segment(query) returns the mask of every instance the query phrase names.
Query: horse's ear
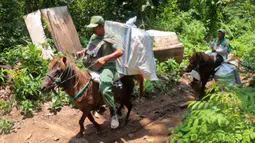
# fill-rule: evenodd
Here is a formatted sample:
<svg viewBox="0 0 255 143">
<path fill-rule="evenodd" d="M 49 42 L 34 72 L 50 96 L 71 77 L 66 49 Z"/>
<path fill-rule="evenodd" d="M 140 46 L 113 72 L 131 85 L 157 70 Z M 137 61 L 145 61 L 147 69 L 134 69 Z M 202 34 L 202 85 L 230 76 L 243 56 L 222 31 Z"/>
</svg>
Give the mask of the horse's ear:
<svg viewBox="0 0 255 143">
<path fill-rule="evenodd" d="M 67 59 L 64 55 L 62 58 L 63 63 L 66 64 Z"/>
<path fill-rule="evenodd" d="M 193 53 L 196 53 L 196 49 L 194 47 L 193 49 Z"/>
</svg>

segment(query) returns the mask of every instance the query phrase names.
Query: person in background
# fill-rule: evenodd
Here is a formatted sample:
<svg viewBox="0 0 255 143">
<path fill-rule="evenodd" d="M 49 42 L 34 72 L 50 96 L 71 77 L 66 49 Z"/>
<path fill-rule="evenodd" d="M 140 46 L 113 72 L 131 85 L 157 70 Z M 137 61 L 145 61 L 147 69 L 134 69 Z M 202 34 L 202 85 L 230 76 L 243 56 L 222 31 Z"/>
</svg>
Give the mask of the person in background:
<svg viewBox="0 0 255 143">
<path fill-rule="evenodd" d="M 228 58 L 229 47 L 229 43 L 227 39 L 225 38 L 226 32 L 224 29 L 220 29 L 219 31 L 218 29 L 218 37 L 215 39 L 216 40 L 210 43 L 212 50 L 213 53 L 216 53 L 216 59 L 213 67 L 213 71 L 212 75 L 214 76 L 215 72 L 215 69 L 219 66 L 220 66 L 222 62 Z"/>
</svg>

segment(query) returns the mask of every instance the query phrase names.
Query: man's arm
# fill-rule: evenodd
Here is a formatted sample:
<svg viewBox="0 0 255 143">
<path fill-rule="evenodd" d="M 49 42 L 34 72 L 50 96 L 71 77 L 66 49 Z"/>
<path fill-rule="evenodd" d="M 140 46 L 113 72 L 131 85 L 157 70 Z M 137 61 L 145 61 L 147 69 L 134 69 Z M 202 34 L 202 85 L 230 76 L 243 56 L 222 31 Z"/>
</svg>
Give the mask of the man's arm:
<svg viewBox="0 0 255 143">
<path fill-rule="evenodd" d="M 223 46 L 225 47 L 216 49 L 216 52 L 219 54 L 226 54 L 228 49 L 228 46 Z"/>
<path fill-rule="evenodd" d="M 104 65 L 105 63 L 106 62 L 110 60 L 115 60 L 121 56 L 123 55 L 123 51 L 122 48 L 118 47 L 117 47 L 113 53 L 100 58 L 96 61 L 96 64 Z"/>
</svg>

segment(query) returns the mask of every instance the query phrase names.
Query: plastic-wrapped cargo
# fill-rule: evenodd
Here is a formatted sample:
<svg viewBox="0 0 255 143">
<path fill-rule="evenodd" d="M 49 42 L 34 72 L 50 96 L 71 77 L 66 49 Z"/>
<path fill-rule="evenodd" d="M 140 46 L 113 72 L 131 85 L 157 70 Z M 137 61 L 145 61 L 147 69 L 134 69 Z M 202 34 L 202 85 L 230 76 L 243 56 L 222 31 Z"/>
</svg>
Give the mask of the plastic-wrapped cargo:
<svg viewBox="0 0 255 143">
<path fill-rule="evenodd" d="M 146 31 L 136 28 L 136 27 L 121 23 L 112 21 L 105 21 L 105 29 L 107 34 L 112 35 L 115 37 L 118 43 L 123 49 L 124 53 L 121 57 L 117 59 L 117 69 L 119 73 L 126 75 L 131 75 L 142 74 L 144 78 L 151 80 L 158 80 L 156 73 L 156 64 L 154 60 L 153 48 L 152 43 L 153 42 L 150 36 Z"/>
<path fill-rule="evenodd" d="M 219 68 L 215 74 L 214 78 L 216 82 L 221 80 L 226 82 L 236 84 L 240 84 L 241 82 L 238 70 L 234 65 L 226 63 L 222 63 Z"/>
<path fill-rule="evenodd" d="M 218 69 L 214 77 L 215 81 L 219 81 L 221 80 L 230 83 L 236 84 L 240 84 L 241 82 L 239 73 L 237 68 L 238 64 L 237 58 L 232 54 L 229 54 L 227 59 L 217 68 L 215 69 Z M 209 51 L 204 52 L 209 55 L 213 55 L 214 56 L 214 60 L 216 60 L 216 57 L 217 53 L 210 51 L 212 50 L 207 50 Z"/>
</svg>

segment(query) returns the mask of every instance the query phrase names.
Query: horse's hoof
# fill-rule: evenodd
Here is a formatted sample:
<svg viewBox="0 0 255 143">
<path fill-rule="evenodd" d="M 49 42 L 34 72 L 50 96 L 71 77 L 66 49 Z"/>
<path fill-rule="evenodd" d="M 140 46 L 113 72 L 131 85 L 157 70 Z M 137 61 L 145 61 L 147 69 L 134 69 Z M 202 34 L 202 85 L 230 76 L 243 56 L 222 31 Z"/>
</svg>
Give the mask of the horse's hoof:
<svg viewBox="0 0 255 143">
<path fill-rule="evenodd" d="M 79 132 L 76 136 L 76 138 L 80 138 L 83 137 L 84 134 L 81 132 Z"/>
</svg>

